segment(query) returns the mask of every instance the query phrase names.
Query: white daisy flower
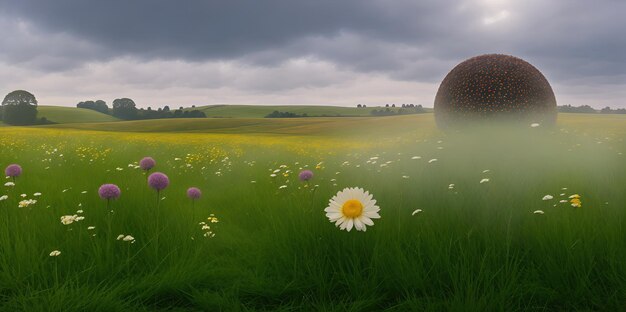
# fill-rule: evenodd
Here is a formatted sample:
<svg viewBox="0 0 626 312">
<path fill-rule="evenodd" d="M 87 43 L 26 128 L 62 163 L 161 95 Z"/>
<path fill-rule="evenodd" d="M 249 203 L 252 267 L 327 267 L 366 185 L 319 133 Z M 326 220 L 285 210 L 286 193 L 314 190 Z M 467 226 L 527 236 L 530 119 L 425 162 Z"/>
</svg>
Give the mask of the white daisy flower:
<svg viewBox="0 0 626 312">
<path fill-rule="evenodd" d="M 55 250 L 53 251 L 48 255 L 51 257 L 56 257 L 60 255 L 62 253 L 59 250 Z"/>
<path fill-rule="evenodd" d="M 2 195 L 4 196 L 0 196 L 0 201 L 3 201 L 8 199 L 8 196 L 6 195 Z"/>
<path fill-rule="evenodd" d="M 11 187 L 15 186 L 15 183 L 11 182 L 7 182 L 3 185 L 7 187 Z"/>
<path fill-rule="evenodd" d="M 326 215 L 332 223 L 333 222 L 342 230 L 350 231 L 353 227 L 358 231 L 366 231 L 366 226 L 374 226 L 372 219 L 380 219 L 379 213 L 380 209 L 377 205 L 371 194 L 363 189 L 354 187 L 356 188 L 346 188 L 338 193 L 330 199 L 329 206 L 325 209 Z"/>
<path fill-rule="evenodd" d="M 555 198 L 551 195 L 546 195 L 541 199 L 545 201 L 549 200 L 553 200 L 551 199 Z"/>
</svg>

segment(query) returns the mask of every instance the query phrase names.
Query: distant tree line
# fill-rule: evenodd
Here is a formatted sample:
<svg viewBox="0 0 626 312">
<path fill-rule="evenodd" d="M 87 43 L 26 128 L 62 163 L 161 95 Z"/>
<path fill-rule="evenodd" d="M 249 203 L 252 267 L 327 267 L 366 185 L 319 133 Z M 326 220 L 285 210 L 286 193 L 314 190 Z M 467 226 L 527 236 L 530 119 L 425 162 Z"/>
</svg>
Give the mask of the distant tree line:
<svg viewBox="0 0 626 312">
<path fill-rule="evenodd" d="M 389 116 L 398 115 L 415 114 L 419 114 L 427 112 L 421 105 L 416 105 L 410 106 L 403 104 L 402 108 L 395 110 L 390 109 L 395 108 L 395 104 L 392 104 L 391 108 L 387 105 L 383 110 L 382 108 L 379 110 L 375 109 L 370 112 L 371 115 L 376 116 Z"/>
<path fill-rule="evenodd" d="M 407 104 L 401 104 L 401 107 L 404 108 L 412 108 L 421 107 L 421 105 Z M 357 104 L 357 108 L 367 108 L 367 105 L 363 104 Z M 385 104 L 385 107 L 390 107 L 395 108 L 396 106 L 396 104 Z"/>
<path fill-rule="evenodd" d="M 122 119 L 127 120 L 157 119 L 168 118 L 205 118 L 206 114 L 199 110 L 186 110 L 182 107 L 171 111 L 169 105 L 154 111 L 151 107 L 138 109 L 134 101 L 129 98 L 121 98 L 113 101 L 112 107 L 110 110 L 105 101 L 100 100 L 92 101 L 92 100 L 81 102 L 76 105 L 79 108 L 90 109 Z"/>
<path fill-rule="evenodd" d="M 598 113 L 595 109 L 588 105 L 584 105 L 576 107 L 574 106 L 568 105 L 564 105 L 562 106 L 558 106 L 558 112 L 569 113 Z"/>
<path fill-rule="evenodd" d="M 592 107 L 588 105 L 577 106 L 577 107 L 569 105 L 565 105 L 561 106 L 558 106 L 558 111 L 564 113 L 588 113 L 595 114 L 593 113 L 610 114 L 626 114 L 626 108 L 613 109 L 609 107 L 602 108 L 601 110 L 597 110 Z"/>
<path fill-rule="evenodd" d="M 626 108 L 612 109 L 608 106 L 600 110 L 600 113 L 605 114 L 626 114 Z"/>
<path fill-rule="evenodd" d="M 280 112 L 276 110 L 271 113 L 265 116 L 265 118 L 295 118 L 308 117 L 308 115 L 306 113 L 302 115 L 290 112 Z"/>
</svg>

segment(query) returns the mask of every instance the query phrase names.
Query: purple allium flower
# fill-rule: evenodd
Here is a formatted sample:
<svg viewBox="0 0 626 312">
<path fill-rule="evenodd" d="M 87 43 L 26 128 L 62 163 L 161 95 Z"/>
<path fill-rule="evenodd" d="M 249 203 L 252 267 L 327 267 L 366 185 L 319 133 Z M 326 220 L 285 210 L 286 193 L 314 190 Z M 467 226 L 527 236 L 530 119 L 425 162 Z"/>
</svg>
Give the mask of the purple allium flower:
<svg viewBox="0 0 626 312">
<path fill-rule="evenodd" d="M 98 193 L 101 198 L 106 200 L 115 199 L 119 198 L 121 191 L 119 187 L 117 185 L 113 184 L 105 184 L 99 187 Z"/>
<path fill-rule="evenodd" d="M 302 181 L 308 181 L 313 178 L 314 175 L 312 171 L 310 170 L 304 170 L 299 173 L 299 179 Z"/>
<path fill-rule="evenodd" d="M 5 174 L 6 176 L 14 178 L 20 176 L 22 172 L 22 167 L 16 164 L 12 164 L 8 166 L 7 166 L 5 170 Z"/>
<path fill-rule="evenodd" d="M 154 159 L 150 157 L 144 157 L 139 163 L 140 168 L 143 170 L 148 171 L 152 169 L 156 164 L 156 163 Z"/>
<path fill-rule="evenodd" d="M 195 200 L 200 198 L 202 194 L 201 190 L 195 187 L 192 187 L 187 190 L 187 195 L 190 199 Z"/>
<path fill-rule="evenodd" d="M 158 191 L 160 191 L 166 188 L 169 184 L 169 178 L 164 174 L 159 172 L 155 172 L 148 177 L 148 185 L 152 188 Z"/>
</svg>

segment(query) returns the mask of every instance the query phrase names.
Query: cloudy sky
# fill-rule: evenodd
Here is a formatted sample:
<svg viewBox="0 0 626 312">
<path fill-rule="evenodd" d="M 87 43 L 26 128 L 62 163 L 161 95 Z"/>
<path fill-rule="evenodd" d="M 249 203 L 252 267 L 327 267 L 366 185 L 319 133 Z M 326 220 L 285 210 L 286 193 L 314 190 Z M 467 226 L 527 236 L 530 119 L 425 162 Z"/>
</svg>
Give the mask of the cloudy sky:
<svg viewBox="0 0 626 312">
<path fill-rule="evenodd" d="M 431 107 L 439 83 L 451 68 L 468 57 L 488 53 L 505 53 L 523 58 L 541 70 L 551 83 L 559 104 L 626 107 L 626 42 L 624 38 L 626 1 L 618 0 L 329 0 L 197 0 L 178 1 L 158 0 L 39 0 L 0 0 L 0 93 L 5 94 L 16 89 L 26 89 L 35 94 L 41 104 L 72 106 L 82 100 L 101 99 L 111 103 L 114 98 L 131 97 L 140 106 L 227 104 L 315 104 L 352 106 L 361 103 L 373 106 L 388 103 L 413 103 Z"/>
</svg>

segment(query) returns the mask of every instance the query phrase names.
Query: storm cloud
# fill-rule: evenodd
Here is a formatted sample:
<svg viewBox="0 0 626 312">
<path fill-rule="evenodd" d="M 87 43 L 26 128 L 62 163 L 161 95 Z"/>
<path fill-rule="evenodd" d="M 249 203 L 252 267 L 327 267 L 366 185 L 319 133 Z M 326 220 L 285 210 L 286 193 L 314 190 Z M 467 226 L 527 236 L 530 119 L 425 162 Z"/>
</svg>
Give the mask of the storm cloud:
<svg viewBox="0 0 626 312">
<path fill-rule="evenodd" d="M 0 70 L 5 74 L 0 80 L 5 92 L 20 88 L 33 90 L 43 104 L 70 105 L 87 98 L 102 97 L 107 100 L 132 94 L 140 104 L 171 104 L 258 103 L 355 105 L 356 101 L 373 105 L 391 102 L 431 105 L 438 83 L 453 66 L 471 56 L 487 53 L 504 53 L 524 58 L 540 69 L 552 84 L 560 104 L 624 107 L 623 96 L 626 83 L 626 40 L 621 39 L 626 23 L 622 17 L 626 4 L 618 0 L 587 1 L 581 0 L 529 1 L 495 0 L 389 1 L 382 0 L 310 1 L 277 0 L 217 1 L 112 0 L 108 1 L 66 0 L 48 1 L 22 0 L 18 1 L 0 0 Z"/>
</svg>

